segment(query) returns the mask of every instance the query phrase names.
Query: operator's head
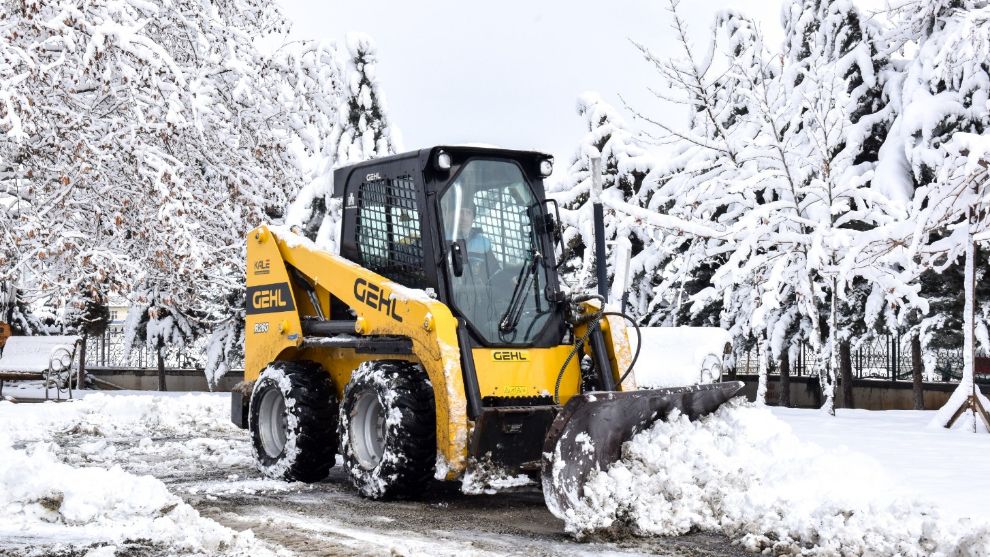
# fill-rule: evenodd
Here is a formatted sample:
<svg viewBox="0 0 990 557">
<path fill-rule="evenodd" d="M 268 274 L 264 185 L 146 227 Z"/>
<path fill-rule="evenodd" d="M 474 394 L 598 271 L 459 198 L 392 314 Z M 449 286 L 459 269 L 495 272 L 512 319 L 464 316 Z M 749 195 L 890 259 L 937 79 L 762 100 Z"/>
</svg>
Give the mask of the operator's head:
<svg viewBox="0 0 990 557">
<path fill-rule="evenodd" d="M 459 225 L 458 236 L 461 238 L 465 238 L 469 237 L 474 221 L 476 210 L 474 204 L 470 202 L 468 202 L 461 206 L 458 219 Z"/>
</svg>

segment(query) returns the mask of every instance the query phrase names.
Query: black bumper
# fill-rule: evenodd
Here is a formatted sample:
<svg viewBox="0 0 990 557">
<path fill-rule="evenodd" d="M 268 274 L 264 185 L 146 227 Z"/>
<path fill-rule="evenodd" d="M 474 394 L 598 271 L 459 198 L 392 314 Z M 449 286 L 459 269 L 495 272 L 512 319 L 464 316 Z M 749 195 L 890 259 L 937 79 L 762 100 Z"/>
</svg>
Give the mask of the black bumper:
<svg viewBox="0 0 990 557">
<path fill-rule="evenodd" d="M 233 391 L 231 394 L 231 421 L 238 427 L 242 429 L 248 429 L 248 412 L 247 403 L 248 401 L 240 391 Z"/>
</svg>

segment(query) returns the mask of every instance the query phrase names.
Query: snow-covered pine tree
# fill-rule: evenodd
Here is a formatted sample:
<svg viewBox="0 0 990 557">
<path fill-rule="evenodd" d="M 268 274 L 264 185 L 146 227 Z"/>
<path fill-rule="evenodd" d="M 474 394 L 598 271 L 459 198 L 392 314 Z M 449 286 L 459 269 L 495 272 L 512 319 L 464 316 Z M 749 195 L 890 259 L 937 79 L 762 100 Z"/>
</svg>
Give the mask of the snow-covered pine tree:
<svg viewBox="0 0 990 557">
<path fill-rule="evenodd" d="M 101 286 L 90 282 L 80 285 L 79 290 L 67 301 L 63 314 L 63 321 L 67 332 L 73 333 L 90 337 L 102 337 L 106 331 L 110 321 L 109 300 Z"/>
<path fill-rule="evenodd" d="M 990 123 L 990 6 L 983 0 L 940 0 L 929 2 L 911 1 L 903 5 L 891 34 L 898 44 L 909 44 L 912 56 L 905 67 L 898 96 L 898 117 L 894 124 L 899 133 L 889 138 L 884 153 L 902 182 L 916 185 L 911 214 L 911 249 L 901 261 L 905 266 L 920 260 L 922 269 L 935 271 L 924 275 L 936 281 L 921 293 L 943 292 L 959 273 L 952 268 L 964 265 L 965 273 L 962 282 L 966 292 L 963 307 L 935 299 L 907 306 L 921 313 L 922 344 L 926 347 L 943 340 L 923 332 L 944 329 L 963 314 L 964 372 L 960 386 L 932 424 L 944 426 L 970 395 L 981 396 L 973 390 L 972 359 L 976 343 L 986 349 L 990 346 L 984 300 L 979 300 L 968 275 L 986 275 L 986 256 L 977 261 L 973 243 L 986 228 L 987 197 L 985 185 L 974 187 L 987 170 L 974 163 L 990 158 L 985 137 Z M 890 241 L 904 240 L 891 232 Z M 977 428 L 977 419 L 970 419 L 971 427 Z"/>
<path fill-rule="evenodd" d="M 595 268 L 592 205 L 589 201 L 591 189 L 591 157 L 601 157 L 603 196 L 609 196 L 619 201 L 637 203 L 636 197 L 646 174 L 642 157 L 644 151 L 635 144 L 635 140 L 619 113 L 596 92 L 586 92 L 580 96 L 577 105 L 577 114 L 583 118 L 586 132 L 563 179 L 551 187 L 550 194 L 560 203 L 566 259 L 561 268 L 566 281 L 580 291 L 594 291 L 597 287 Z M 612 262 L 612 244 L 618 237 L 629 238 L 634 258 L 652 238 L 640 236 L 644 231 L 628 218 L 617 214 L 615 210 L 605 210 L 606 257 Z M 614 265 L 609 265 L 609 281 L 614 276 Z"/>
<path fill-rule="evenodd" d="M 916 198 L 942 194 L 939 188 L 931 188 L 942 170 L 951 165 L 953 136 L 960 132 L 983 134 L 990 126 L 990 106 L 987 106 L 990 46 L 985 19 L 990 11 L 986 2 L 937 0 L 930 2 L 910 2 L 900 10 L 901 17 L 892 32 L 892 40 L 917 45 L 918 51 L 911 59 L 901 79 L 902 86 L 896 95 L 900 102 L 896 125 L 900 133 L 891 140 L 888 158 L 901 165 L 890 164 L 901 172 L 893 176 L 918 188 Z M 964 303 L 963 296 L 946 296 L 946 292 L 962 293 L 958 288 L 964 264 L 958 251 L 958 258 L 938 273 L 925 275 L 921 295 L 932 302 L 920 325 L 923 352 L 931 354 L 935 348 L 961 345 L 963 340 L 960 326 Z M 982 297 L 977 300 L 977 330 L 986 330 L 990 298 Z M 931 230 L 930 242 L 936 244 L 951 239 L 952 231 L 945 229 Z M 976 262 L 977 272 L 984 276 L 990 272 L 986 256 Z M 984 334 L 978 340 L 985 351 L 990 349 Z M 927 366 L 932 373 L 933 359 L 929 356 Z"/>
<path fill-rule="evenodd" d="M 23 290 L 15 286 L 13 281 L 0 281 L 0 321 L 10 324 L 13 335 L 30 335 L 49 334 L 49 328 L 43 323 L 41 318 L 32 312 L 30 305 L 27 301 Z"/>
<path fill-rule="evenodd" d="M 204 369 L 208 386 L 212 390 L 216 387 L 222 377 L 239 363 L 243 365 L 244 351 L 245 317 L 245 289 L 241 288 L 227 293 L 223 304 L 231 310 L 215 315 L 209 316 L 213 322 L 206 349 Z"/>
<path fill-rule="evenodd" d="M 377 53 L 373 41 L 365 34 L 349 33 L 346 38 L 346 52 L 337 55 L 345 60 L 340 64 L 340 79 L 344 86 L 337 109 L 337 122 L 328 136 L 320 137 L 321 141 L 327 142 L 325 151 L 331 155 L 322 159 L 319 172 L 297 195 L 289 212 L 288 224 L 301 226 L 308 236 L 320 246 L 331 251 L 337 251 L 341 209 L 339 201 L 332 198 L 332 170 L 336 167 L 396 153 L 401 147 L 401 136 L 388 117 L 386 104 L 377 79 Z"/>
<path fill-rule="evenodd" d="M 159 390 L 167 390 L 164 368 L 166 352 L 182 349 L 190 345 L 198 333 L 194 324 L 177 305 L 174 300 L 159 287 L 150 281 L 141 286 L 134 296 L 125 322 L 124 355 L 125 360 L 130 358 L 131 350 L 143 345 L 155 354 L 159 373 Z"/>
<path fill-rule="evenodd" d="M 883 261 L 889 266 L 886 278 L 878 271 L 876 280 L 885 280 L 883 300 L 899 308 L 899 319 L 921 333 L 916 348 L 924 348 L 929 375 L 935 358 L 931 349 L 951 337 L 945 333 L 962 317 L 976 321 L 962 325 L 964 346 L 966 360 L 962 385 L 933 423 L 946 423 L 972 386 L 972 352 L 974 341 L 988 348 L 986 310 L 971 312 L 972 305 L 983 305 L 967 277 L 959 281 L 961 264 L 969 275 L 985 275 L 986 258 L 976 261 L 971 237 L 985 228 L 985 187 L 972 188 L 979 173 L 973 164 L 988 158 L 984 135 L 990 122 L 990 63 L 990 7 L 985 1 L 941 0 L 930 2 L 910 1 L 893 11 L 887 42 L 900 48 L 898 53 L 906 58 L 899 66 L 903 68 L 889 89 L 896 117 L 880 152 L 875 181 L 890 200 L 910 199 L 909 215 L 867 233 L 848 259 Z M 963 306 L 950 294 L 954 283 L 966 289 Z M 971 223 L 974 212 L 980 218 Z M 972 151 L 967 159 L 962 153 Z"/>
<path fill-rule="evenodd" d="M 315 239 L 326 215 L 332 187 L 332 172 L 336 155 L 336 146 L 332 140 L 340 124 L 340 112 L 345 88 L 341 58 L 336 42 L 290 43 L 279 49 L 269 63 L 276 71 L 285 76 L 286 86 L 291 88 L 284 103 L 286 110 L 295 113 L 310 113 L 310 117 L 297 123 L 301 131 L 297 133 L 303 177 L 302 187 L 295 195 L 286 215 L 286 222 L 301 227 L 306 236 Z"/>
</svg>

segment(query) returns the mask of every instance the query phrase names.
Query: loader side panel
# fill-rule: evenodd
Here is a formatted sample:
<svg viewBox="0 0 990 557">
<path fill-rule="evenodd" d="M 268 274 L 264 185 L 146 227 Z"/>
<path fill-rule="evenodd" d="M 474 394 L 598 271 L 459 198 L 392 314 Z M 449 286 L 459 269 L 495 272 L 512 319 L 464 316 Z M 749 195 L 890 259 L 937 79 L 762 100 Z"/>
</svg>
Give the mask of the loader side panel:
<svg viewBox="0 0 990 557">
<path fill-rule="evenodd" d="M 342 257 L 318 248 L 309 240 L 285 230 L 273 233 L 263 225 L 249 239 L 249 254 L 253 253 L 250 244 L 277 245 L 277 252 L 263 252 L 266 258 L 271 253 L 273 267 L 276 259 L 283 270 L 292 267 L 312 286 L 326 291 L 355 312 L 355 336 L 395 336 L 410 339 L 414 357 L 424 368 L 434 388 L 438 450 L 446 462 L 449 478 L 455 477 L 464 470 L 467 451 L 467 435 L 468 419 L 457 332 L 457 322 L 446 305 L 428 296 L 421 290 L 409 289 Z M 264 345 L 257 343 L 247 345 L 253 377 L 268 363 L 284 351 L 291 349 L 288 359 L 317 359 L 332 374 L 339 392 L 349 377 L 348 367 L 376 358 L 337 349 L 321 350 L 294 351 L 302 344 L 301 324 L 297 311 L 285 311 L 285 325 L 277 332 L 284 340 Z"/>
<path fill-rule="evenodd" d="M 247 250 L 245 353 L 245 381 L 255 381 L 265 367 L 278 358 L 285 350 L 297 347 L 301 341 L 301 333 L 298 302 L 291 286 L 289 274 L 274 238 L 266 228 L 262 227 L 250 233 Z"/>
</svg>

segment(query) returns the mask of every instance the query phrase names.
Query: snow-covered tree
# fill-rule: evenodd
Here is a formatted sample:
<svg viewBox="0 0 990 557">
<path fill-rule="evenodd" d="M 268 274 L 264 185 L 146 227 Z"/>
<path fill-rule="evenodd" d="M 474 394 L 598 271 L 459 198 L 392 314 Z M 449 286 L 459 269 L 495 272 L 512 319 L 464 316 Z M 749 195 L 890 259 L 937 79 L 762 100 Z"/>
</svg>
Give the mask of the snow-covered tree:
<svg viewBox="0 0 990 557">
<path fill-rule="evenodd" d="M 852 280 L 839 272 L 845 249 L 860 232 L 888 221 L 887 201 L 869 188 L 881 140 L 890 124 L 890 111 L 883 99 L 884 82 L 876 76 L 889 63 L 874 42 L 878 32 L 849 2 L 808 0 L 784 7 L 785 42 L 781 54 L 770 54 L 752 20 L 728 11 L 718 16 L 707 55 L 699 57 L 689 43 L 673 1 L 674 28 L 680 30 L 683 58 L 662 62 L 640 47 L 693 110 L 687 131 L 656 121 L 677 150 L 663 177 L 645 180 L 656 189 L 650 192 L 648 207 L 684 221 L 707 226 L 703 234 L 675 228 L 658 247 L 657 267 L 646 273 L 665 277 L 654 290 L 660 295 L 653 308 L 668 304 L 662 313 L 681 312 L 686 297 L 694 318 L 717 308 L 722 325 L 732 330 L 738 348 L 747 349 L 755 342 L 763 342 L 775 362 L 803 342 L 810 342 L 829 361 L 822 376 L 826 410 L 831 412 L 838 358 L 840 315 L 845 288 Z M 844 340 L 854 331 L 847 327 Z"/>
<path fill-rule="evenodd" d="M 24 291 L 14 285 L 13 281 L 0 281 L 0 321 L 10 324 L 13 335 L 27 335 L 50 334 L 51 328 L 45 324 L 40 316 L 35 315 L 25 297 Z"/>
<path fill-rule="evenodd" d="M 239 289 L 226 294 L 225 302 L 229 308 L 237 308 L 231 312 L 213 316 L 214 323 L 207 343 L 206 358 L 204 369 L 208 385 L 211 390 L 216 387 L 220 379 L 238 363 L 243 362 L 244 354 L 245 316 L 245 289 Z"/>
<path fill-rule="evenodd" d="M 281 219 L 291 195 L 314 178 L 313 161 L 329 160 L 334 149 L 323 146 L 338 122 L 340 73 L 325 44 L 291 43 L 270 56 L 258 51 L 258 39 L 287 29 L 276 6 L 254 0 L 207 2 L 203 0 L 94 2 L 48 1 L 8 4 L 0 23 L 0 206 L 0 282 L 30 277 L 24 284 L 30 300 L 47 300 L 54 308 L 96 283 L 104 294 L 128 295 L 151 289 L 198 332 L 226 326 L 241 306 L 229 306 L 228 299 L 243 289 L 244 235 L 252 226 Z"/>
<path fill-rule="evenodd" d="M 619 201 L 635 203 L 649 162 L 643 159 L 643 150 L 635 144 L 634 137 L 617 111 L 596 93 L 587 91 L 578 98 L 577 111 L 584 121 L 586 131 L 575 156 L 563 179 L 551 188 L 551 194 L 561 205 L 561 216 L 564 227 L 565 260 L 561 270 L 576 289 L 593 291 L 597 286 L 594 256 L 593 212 L 590 197 L 592 183 L 591 170 L 591 157 L 600 157 L 601 161 L 603 196 L 609 196 Z M 608 209 L 604 217 L 606 248 L 606 257 L 612 262 L 612 242 L 621 237 L 630 240 L 634 257 L 642 251 L 644 244 L 653 239 L 641 236 L 644 231 L 628 218 Z M 614 276 L 614 265 L 609 265 L 609 281 Z"/>
<path fill-rule="evenodd" d="M 961 318 L 965 361 L 963 383 L 935 421 L 944 425 L 970 396 L 985 401 L 972 387 L 972 359 L 975 342 L 990 348 L 985 309 L 977 298 L 972 277 L 985 273 L 986 259 L 977 262 L 974 243 L 985 228 L 987 201 L 980 177 L 987 172 L 977 163 L 987 160 L 985 136 L 990 120 L 990 6 L 984 1 L 940 0 L 932 2 L 908 1 L 895 11 L 889 39 L 906 59 L 892 95 L 897 116 L 880 151 L 877 183 L 886 184 L 888 198 L 909 199 L 909 216 L 875 230 L 857 250 L 856 259 L 885 259 L 890 267 L 886 299 L 900 307 L 901 319 L 913 324 L 921 334 L 920 344 L 929 349 L 928 368 L 934 364 L 930 349 L 947 340 L 945 330 L 959 327 Z M 962 299 L 949 293 L 953 285 L 966 291 Z M 903 276 L 921 277 L 905 287 Z"/>
<path fill-rule="evenodd" d="M 365 34 L 351 33 L 346 36 L 346 53 L 336 52 L 331 47 L 322 53 L 319 63 L 325 72 L 337 71 L 342 85 L 336 110 L 336 121 L 332 128 L 319 130 L 322 154 L 312 177 L 294 199 L 287 220 L 288 224 L 302 227 L 305 233 L 322 247 L 334 251 L 339 249 L 338 238 L 341 215 L 340 200 L 331 198 L 333 168 L 395 153 L 401 149 L 401 137 L 387 116 L 387 108 L 376 76 L 377 54 L 373 41 Z M 328 82 L 323 87 L 334 86 L 337 82 Z"/>
<path fill-rule="evenodd" d="M 181 1 L 166 5 L 144 2 L 97 2 L 83 5 L 54 1 L 25 4 L 10 8 L 0 26 L 4 35 L 2 58 L 6 67 L 0 88 L 7 103 L 0 119 L 0 166 L 5 168 L 2 190 L 22 200 L 9 228 L 16 258 L 7 264 L 28 269 L 40 288 L 70 293 L 86 282 L 111 284 L 114 291 L 127 292 L 148 273 L 167 277 L 159 283 L 180 306 L 199 309 L 209 291 L 237 284 L 241 239 L 248 223 L 279 217 L 295 175 L 284 152 L 281 126 L 272 126 L 273 103 L 262 86 L 261 63 L 252 40 L 280 26 L 277 10 L 263 3 Z"/>
<path fill-rule="evenodd" d="M 125 336 L 124 341 L 125 359 L 129 358 L 132 349 L 143 345 L 156 355 L 159 377 L 159 390 L 167 390 L 164 372 L 165 351 L 180 349 L 190 345 L 197 333 L 195 325 L 170 296 L 157 285 L 146 283 L 135 294 L 125 324 Z"/>
<path fill-rule="evenodd" d="M 712 294 L 710 279 L 733 248 L 729 228 L 737 216 L 735 210 L 741 200 L 741 191 L 731 186 L 736 178 L 744 175 L 743 148 L 753 137 L 753 127 L 749 121 L 751 108 L 738 92 L 763 76 L 761 42 L 753 22 L 733 12 L 724 12 L 717 20 L 705 59 L 698 59 L 688 40 L 686 28 L 677 11 L 677 3 L 672 3 L 672 10 L 681 45 L 682 57 L 663 61 L 642 45 L 637 45 L 640 51 L 672 85 L 673 91 L 664 98 L 686 106 L 689 119 L 686 129 L 679 129 L 662 120 L 640 113 L 639 117 L 659 127 L 663 136 L 658 141 L 675 143 L 671 152 L 654 155 L 659 162 L 653 166 L 640 195 L 647 210 L 695 223 L 712 223 L 708 231 L 688 230 L 676 222 L 663 223 L 649 218 L 657 228 L 650 246 L 633 261 L 633 269 L 642 282 L 633 288 L 639 311 L 649 322 L 673 324 L 717 324 L 721 299 L 698 303 L 698 297 Z M 727 66 L 739 70 L 727 72 Z"/>
</svg>

